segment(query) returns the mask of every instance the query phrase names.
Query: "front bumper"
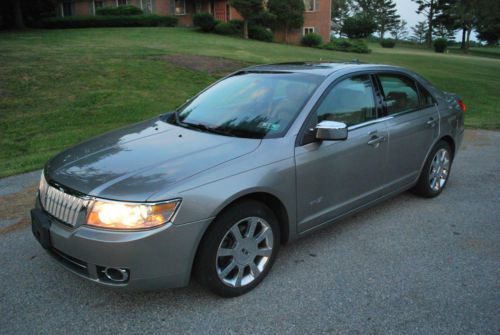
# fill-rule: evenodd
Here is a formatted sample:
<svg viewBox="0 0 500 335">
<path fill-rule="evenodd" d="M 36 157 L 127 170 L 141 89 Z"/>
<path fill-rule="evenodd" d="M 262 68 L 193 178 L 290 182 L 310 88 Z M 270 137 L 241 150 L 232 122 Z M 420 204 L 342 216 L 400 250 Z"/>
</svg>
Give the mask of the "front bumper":
<svg viewBox="0 0 500 335">
<path fill-rule="evenodd" d="M 159 228 L 145 231 L 121 232 L 95 229 L 84 226 L 76 228 L 70 228 L 42 210 L 38 199 L 36 205 L 37 213 L 42 220 L 48 220 L 48 245 L 44 246 L 48 252 L 66 268 L 79 276 L 105 286 L 133 290 L 151 290 L 186 286 L 189 282 L 192 265 L 199 242 L 211 219 L 203 220 L 181 225 L 166 225 Z M 129 279 L 122 283 L 114 283 L 102 275 L 105 268 L 117 268 L 129 270 Z"/>
</svg>

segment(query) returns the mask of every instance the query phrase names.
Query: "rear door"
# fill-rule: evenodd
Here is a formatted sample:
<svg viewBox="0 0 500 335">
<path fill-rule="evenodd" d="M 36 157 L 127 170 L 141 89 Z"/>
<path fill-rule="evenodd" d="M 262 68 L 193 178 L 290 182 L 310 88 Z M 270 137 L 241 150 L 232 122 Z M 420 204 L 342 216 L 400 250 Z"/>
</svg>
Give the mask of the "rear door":
<svg viewBox="0 0 500 335">
<path fill-rule="evenodd" d="M 387 126 L 389 133 L 389 140 L 387 166 L 386 174 L 388 191 L 405 187 L 417 179 L 422 165 L 432 145 L 439 134 L 439 114 L 434 99 L 421 85 L 412 78 L 402 73 L 378 73 L 378 81 L 385 107 L 385 112 L 388 117 Z"/>
<path fill-rule="evenodd" d="M 304 231 L 331 220 L 360 206 L 380 196 L 385 179 L 384 175 L 388 142 L 386 125 L 378 115 L 372 78 L 368 73 L 345 78 L 333 84 L 325 93 L 311 116 L 306 128 L 308 132 L 295 148 L 297 196 L 298 231 Z M 315 141 L 309 136 L 314 136 L 314 128 L 316 124 L 325 120 L 344 122 L 349 126 L 348 138 L 343 141 Z"/>
</svg>

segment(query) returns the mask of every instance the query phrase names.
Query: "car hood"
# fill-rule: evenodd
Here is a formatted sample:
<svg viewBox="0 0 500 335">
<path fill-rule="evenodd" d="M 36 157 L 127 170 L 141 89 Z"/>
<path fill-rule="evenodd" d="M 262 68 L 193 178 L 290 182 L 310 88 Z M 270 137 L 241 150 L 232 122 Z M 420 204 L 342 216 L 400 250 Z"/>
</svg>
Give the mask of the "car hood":
<svg viewBox="0 0 500 335">
<path fill-rule="evenodd" d="M 214 167 L 252 152 L 259 146 L 261 140 L 230 137 L 187 129 L 166 123 L 159 118 L 137 124 L 102 135 L 64 151 L 49 161 L 45 168 L 46 177 L 52 182 L 68 188 L 91 196 L 124 201 L 145 201 L 157 192 L 164 191 L 171 185 Z"/>
</svg>

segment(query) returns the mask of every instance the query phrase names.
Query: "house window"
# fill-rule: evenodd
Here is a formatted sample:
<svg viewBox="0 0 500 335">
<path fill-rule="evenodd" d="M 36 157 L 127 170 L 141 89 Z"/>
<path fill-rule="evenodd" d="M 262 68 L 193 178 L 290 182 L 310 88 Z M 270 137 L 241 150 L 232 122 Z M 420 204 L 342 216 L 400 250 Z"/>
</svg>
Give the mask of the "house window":
<svg viewBox="0 0 500 335">
<path fill-rule="evenodd" d="M 175 0 L 175 14 L 178 15 L 185 15 L 186 13 L 186 4 L 185 0 Z"/>
<path fill-rule="evenodd" d="M 105 5 L 103 5 L 103 1 L 94 1 L 94 5 L 97 10 L 97 8 L 101 8 Z"/>
<path fill-rule="evenodd" d="M 63 17 L 72 16 L 73 14 L 73 6 L 71 2 L 63 2 L 62 5 L 62 11 Z"/>
<path fill-rule="evenodd" d="M 312 12 L 316 11 L 316 5 L 315 7 L 316 0 L 304 0 L 305 11 L 308 12 Z"/>
<path fill-rule="evenodd" d="M 313 27 L 304 27 L 303 30 L 303 35 L 305 35 L 310 34 L 315 32 L 315 28 Z"/>
<path fill-rule="evenodd" d="M 116 0 L 117 7 L 118 6 L 120 6 L 127 5 L 128 1 L 129 0 Z"/>
</svg>

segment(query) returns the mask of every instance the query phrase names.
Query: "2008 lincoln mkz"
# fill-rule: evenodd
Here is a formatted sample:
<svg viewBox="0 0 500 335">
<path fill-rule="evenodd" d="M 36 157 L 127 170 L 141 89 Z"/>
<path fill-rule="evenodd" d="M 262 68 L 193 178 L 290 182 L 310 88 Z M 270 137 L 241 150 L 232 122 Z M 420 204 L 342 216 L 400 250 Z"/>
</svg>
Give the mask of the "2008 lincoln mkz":
<svg viewBox="0 0 500 335">
<path fill-rule="evenodd" d="M 186 286 L 193 274 L 203 286 L 222 296 L 235 296 L 248 292 L 260 283 L 273 265 L 280 245 L 408 189 L 426 197 L 438 196 L 447 184 L 453 159 L 463 139 L 465 104 L 454 94 L 442 92 L 420 76 L 408 70 L 391 66 L 348 63 L 292 63 L 251 67 L 236 72 L 207 88 L 173 112 L 94 138 L 58 154 L 47 163 L 42 174 L 35 207 L 31 212 L 33 233 L 44 248 L 65 267 L 80 276 L 105 286 L 132 289 L 151 289 Z"/>
</svg>

